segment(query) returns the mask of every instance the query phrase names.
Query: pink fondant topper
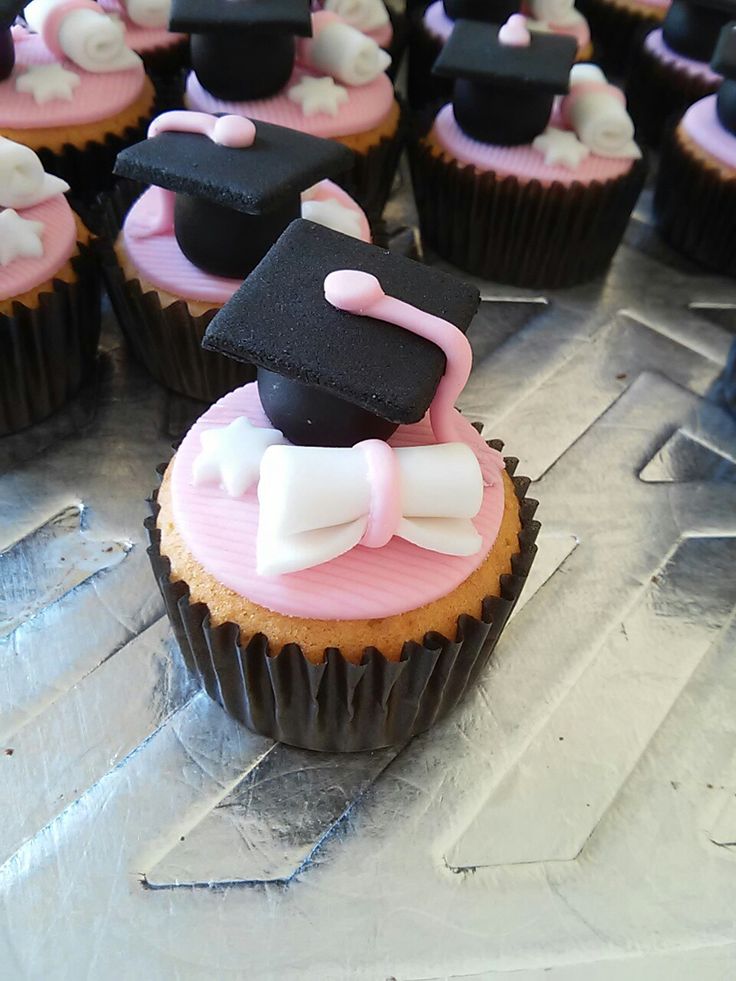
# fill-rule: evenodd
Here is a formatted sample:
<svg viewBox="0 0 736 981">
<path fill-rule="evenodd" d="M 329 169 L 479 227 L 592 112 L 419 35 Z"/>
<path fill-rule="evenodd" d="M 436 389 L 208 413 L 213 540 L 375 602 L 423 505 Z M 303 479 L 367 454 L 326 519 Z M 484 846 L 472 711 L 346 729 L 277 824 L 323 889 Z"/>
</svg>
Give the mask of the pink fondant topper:
<svg viewBox="0 0 736 981">
<path fill-rule="evenodd" d="M 527 25 L 527 20 L 525 16 L 517 13 L 510 16 L 506 22 L 500 28 L 498 34 L 498 39 L 501 44 L 516 47 L 528 47 L 531 43 L 531 35 Z"/>
</svg>

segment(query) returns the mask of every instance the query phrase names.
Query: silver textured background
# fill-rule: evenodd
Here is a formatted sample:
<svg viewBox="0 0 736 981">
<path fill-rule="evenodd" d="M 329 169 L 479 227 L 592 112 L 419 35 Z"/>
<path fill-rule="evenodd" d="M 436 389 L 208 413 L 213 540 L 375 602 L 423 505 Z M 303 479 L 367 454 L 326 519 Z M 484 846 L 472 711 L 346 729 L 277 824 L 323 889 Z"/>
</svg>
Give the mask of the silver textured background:
<svg viewBox="0 0 736 981">
<path fill-rule="evenodd" d="M 113 323 L 108 325 L 98 379 L 69 409 L 28 433 L 0 441 L 0 978 L 208 979 L 212 978 L 423 979 L 446 978 L 581 979 L 736 978 L 736 424 L 719 408 L 717 383 L 736 324 L 735 284 L 700 272 L 667 251 L 651 232 L 646 195 L 606 281 L 548 296 L 483 284 L 484 305 L 470 333 L 477 362 L 461 407 L 521 458 L 520 472 L 533 476 L 544 530 L 533 578 L 481 684 L 455 714 L 403 750 L 347 757 L 323 756 L 280 747 L 241 728 L 191 685 L 174 646 L 148 568 L 141 527 L 156 465 L 196 413 L 194 405 L 158 389 L 126 355 Z M 399 191 L 390 218 L 406 220 L 405 195 Z"/>
</svg>

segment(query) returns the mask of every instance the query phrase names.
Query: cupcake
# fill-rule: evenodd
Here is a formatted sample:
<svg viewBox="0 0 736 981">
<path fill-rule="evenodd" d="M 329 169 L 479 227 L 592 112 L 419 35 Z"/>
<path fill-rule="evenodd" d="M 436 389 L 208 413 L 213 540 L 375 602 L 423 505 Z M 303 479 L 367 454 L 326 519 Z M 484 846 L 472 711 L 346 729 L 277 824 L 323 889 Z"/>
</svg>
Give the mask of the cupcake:
<svg viewBox="0 0 736 981">
<path fill-rule="evenodd" d="M 58 177 L 45 173 L 39 157 L 29 148 L 0 137 L 0 437 L 18 431 L 46 418 L 76 393 L 94 365 L 100 328 L 100 302 L 98 269 L 90 236 L 63 196 L 69 186 Z"/>
<path fill-rule="evenodd" d="M 722 32 L 712 60 L 712 69 L 725 79 L 716 95 L 707 96 L 690 107 L 674 130 L 665 138 L 654 198 L 655 215 L 661 232 L 672 246 L 687 256 L 720 273 L 736 277 L 736 23 L 731 23 Z"/>
<path fill-rule="evenodd" d="M 126 44 L 142 58 L 146 71 L 155 83 L 160 104 L 171 105 L 180 105 L 183 97 L 183 71 L 189 61 L 189 40 L 186 34 L 170 32 L 168 26 L 170 16 L 171 0 L 97 0 L 107 14 L 117 18 L 124 24 Z"/>
<path fill-rule="evenodd" d="M 93 0 L 33 0 L 24 11 L 31 30 L 19 25 L 12 27 L 13 57 L 2 59 L 0 89 L 0 136 L 26 145 L 39 155 L 46 170 L 66 181 L 76 195 L 87 199 L 110 184 L 112 168 L 118 150 L 142 137 L 154 107 L 154 88 L 145 73 L 141 59 L 125 45 L 123 26 L 107 16 Z M 23 3 L 15 3 L 14 10 L 19 11 Z"/>
<path fill-rule="evenodd" d="M 645 33 L 661 26 L 672 0 L 577 0 L 577 4 L 589 23 L 595 50 L 596 59 L 605 70 L 621 77 L 627 73 L 634 48 Z"/>
<path fill-rule="evenodd" d="M 693 102 L 717 91 L 722 77 L 709 66 L 720 31 L 736 13 L 736 3 L 732 0 L 674 0 L 661 27 L 649 33 L 635 51 L 627 84 L 627 97 L 640 139 L 656 147 L 669 123 L 673 124 Z"/>
<path fill-rule="evenodd" d="M 577 41 L 577 60 L 589 60 L 592 56 L 592 46 L 587 21 L 575 7 L 575 0 L 526 0 L 523 4 L 516 0 L 435 0 L 425 10 L 413 34 L 409 57 L 408 88 L 409 103 L 415 108 L 441 104 L 450 99 L 452 86 L 448 79 L 431 74 L 432 68 L 443 46 L 450 36 L 457 20 L 464 19 L 500 24 L 522 8 L 527 17 L 528 29 L 549 33 L 570 35 Z"/>
<path fill-rule="evenodd" d="M 529 32 L 521 15 L 513 15 L 503 27 L 459 20 L 434 69 L 441 75 L 455 79 L 452 102 L 442 108 L 429 128 L 417 135 L 411 152 L 412 175 L 424 243 L 461 269 L 487 279 L 536 288 L 571 286 L 604 272 L 621 240 L 644 179 L 645 169 L 622 92 L 607 83 L 604 74 L 594 65 L 573 65 L 576 44 L 572 38 Z"/>
<path fill-rule="evenodd" d="M 326 10 L 336 14 L 348 24 L 374 40 L 392 59 L 386 73 L 394 80 L 404 51 L 408 36 L 408 28 L 406 16 L 393 10 L 389 10 L 383 0 L 317 0 L 313 5 L 313 10 Z"/>
<path fill-rule="evenodd" d="M 117 318 L 134 353 L 159 382 L 187 396 L 210 402 L 255 376 L 255 368 L 201 349 L 204 331 L 217 310 L 230 298 L 290 222 L 301 214 L 368 241 L 371 233 L 365 214 L 343 189 L 327 179 L 351 168 L 352 156 L 345 146 L 295 131 L 234 116 L 218 118 L 201 113 L 182 111 L 163 114 L 152 123 L 147 140 L 120 153 L 115 173 L 136 182 L 132 189 L 120 188 L 108 210 L 106 236 L 114 245 L 106 254 L 104 267 L 109 293 Z M 142 182 L 154 185 L 136 198 Z"/>
<path fill-rule="evenodd" d="M 172 28 L 190 31 L 193 71 L 189 74 L 186 87 L 186 106 L 193 110 L 241 115 L 342 143 L 355 152 L 353 168 L 342 183 L 373 219 L 380 214 L 388 196 L 400 151 L 400 108 L 385 70 L 391 59 L 376 43 L 326 10 L 310 15 L 302 0 L 278 0 L 268 4 L 233 3 L 228 0 L 173 0 Z"/>
<path fill-rule="evenodd" d="M 533 503 L 524 500 L 525 485 L 453 406 L 468 377 L 473 357 L 464 334 L 478 305 L 478 290 L 426 266 L 298 219 L 208 327 L 205 347 L 259 365 L 257 381 L 234 391 L 205 413 L 184 439 L 164 475 L 151 527 L 151 562 L 185 659 L 210 695 L 232 715 L 256 731 L 288 743 L 316 750 L 351 751 L 403 743 L 454 706 L 484 667 L 522 586 L 534 553 Z"/>
</svg>

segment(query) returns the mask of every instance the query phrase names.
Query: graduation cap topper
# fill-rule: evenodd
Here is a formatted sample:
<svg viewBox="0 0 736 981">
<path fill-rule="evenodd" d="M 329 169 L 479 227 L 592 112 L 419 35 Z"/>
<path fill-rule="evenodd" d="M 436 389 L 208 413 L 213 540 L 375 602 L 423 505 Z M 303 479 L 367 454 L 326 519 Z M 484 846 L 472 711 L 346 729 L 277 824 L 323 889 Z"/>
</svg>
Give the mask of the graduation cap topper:
<svg viewBox="0 0 736 981">
<path fill-rule="evenodd" d="M 340 144 L 270 124 L 252 121 L 236 116 L 217 117 L 198 112 L 176 111 L 161 115 L 150 126 L 148 139 L 119 153 L 114 173 L 161 188 L 157 212 L 145 227 L 129 227 L 131 234 L 143 237 L 173 230 L 183 252 L 197 267 L 217 275 L 244 279 L 291 221 L 300 215 L 301 192 L 320 180 L 350 169 L 353 153 Z"/>
<path fill-rule="evenodd" d="M 682 56 L 706 63 L 710 61 L 721 31 L 728 21 L 736 17 L 736 0 L 673 0 L 665 17 L 662 28 L 664 40 L 669 48 Z"/>
<path fill-rule="evenodd" d="M 470 369 L 469 347 L 462 337 L 476 311 L 480 295 L 475 288 L 441 272 L 303 220 L 294 221 L 244 284 L 209 324 L 203 347 L 258 366 L 259 390 L 264 409 L 276 428 L 295 444 L 347 447 L 367 438 L 387 439 L 399 424 L 418 422 L 433 405 L 432 422 L 440 420 L 464 384 Z M 439 421 L 438 439 L 447 439 L 448 432 Z M 453 342 L 462 346 L 461 355 L 445 346 Z"/>
<path fill-rule="evenodd" d="M 710 67 L 716 72 L 722 75 L 724 79 L 718 91 L 716 104 L 719 121 L 727 131 L 736 136 L 736 20 L 727 25 L 721 32 Z"/>
<path fill-rule="evenodd" d="M 435 63 L 433 73 L 454 79 L 453 105 L 456 121 L 472 138 L 499 145 L 516 145 L 529 143 L 546 128 L 551 114 L 554 96 L 569 91 L 569 75 L 577 53 L 577 42 L 570 36 L 530 31 L 523 16 L 515 13 L 501 26 L 463 20 L 458 21 Z"/>
<path fill-rule="evenodd" d="M 228 101 L 239 101 L 263 98 L 277 93 L 288 81 L 295 64 L 295 36 L 307 37 L 311 35 L 310 0 L 173 0 L 170 29 L 191 34 L 192 64 L 198 79 L 204 88 L 216 97 Z"/>
</svg>

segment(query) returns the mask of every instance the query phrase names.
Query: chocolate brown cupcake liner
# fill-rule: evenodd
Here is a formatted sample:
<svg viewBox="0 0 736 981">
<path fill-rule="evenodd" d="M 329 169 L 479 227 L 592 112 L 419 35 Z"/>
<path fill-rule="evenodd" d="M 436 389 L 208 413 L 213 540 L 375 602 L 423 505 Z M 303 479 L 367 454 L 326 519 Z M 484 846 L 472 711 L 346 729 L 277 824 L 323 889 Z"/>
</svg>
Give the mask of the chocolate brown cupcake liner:
<svg viewBox="0 0 736 981">
<path fill-rule="evenodd" d="M 595 49 L 595 60 L 607 73 L 617 76 L 627 76 L 631 68 L 632 54 L 646 34 L 653 29 L 661 26 L 664 16 L 651 16 L 644 11 L 635 9 L 624 4 L 613 3 L 608 0 L 577 0 L 576 7 L 588 20 Z"/>
<path fill-rule="evenodd" d="M 632 66 L 627 85 L 626 92 L 629 111 L 636 125 L 637 137 L 653 147 L 658 146 L 664 133 L 676 123 L 690 105 L 717 90 L 718 86 L 658 59 L 654 54 L 641 45 L 632 57 Z"/>
<path fill-rule="evenodd" d="M 159 383 L 179 393 L 209 404 L 236 388 L 255 379 L 256 371 L 254 367 L 202 349 L 201 344 L 206 329 L 219 308 L 215 304 L 212 309 L 198 316 L 192 315 L 184 299 L 164 307 L 157 290 L 144 291 L 138 280 L 128 280 L 119 265 L 114 249 L 114 244 L 129 208 L 144 189 L 142 185 L 127 181 L 122 181 L 111 193 L 100 199 L 97 223 L 103 235 L 103 274 L 108 294 L 119 324 L 133 354 Z"/>
<path fill-rule="evenodd" d="M 443 258 L 468 273 L 502 283 L 535 288 L 568 287 L 591 279 L 605 272 L 621 240 L 646 176 L 645 160 L 635 161 L 629 172 L 619 178 L 605 182 L 542 185 L 540 181 L 525 181 L 478 172 L 475 168 L 441 158 L 420 136 L 410 143 L 410 161 L 423 242 Z"/>
<path fill-rule="evenodd" d="M 512 558 L 512 574 L 501 576 L 501 595 L 484 599 L 481 616 L 460 615 L 454 640 L 430 631 L 421 643 L 406 641 L 400 661 L 387 661 L 376 648 L 367 648 L 360 664 L 351 664 L 337 648 L 328 649 L 323 663 L 314 664 L 292 643 L 272 655 L 266 635 L 255 635 L 245 647 L 239 643 L 239 628 L 231 622 L 212 628 L 207 605 L 190 601 L 187 583 L 171 581 L 170 561 L 160 552 L 160 534 L 156 526 L 156 494 L 152 501 L 153 517 L 146 520 L 151 565 L 186 664 L 204 690 L 232 716 L 257 733 L 305 749 L 335 752 L 357 752 L 402 744 L 427 729 L 457 705 L 485 667 L 522 590 L 535 556 L 539 523 L 533 518 L 538 502 L 525 498 L 530 479 L 514 475 L 518 461 L 510 458 L 505 461 L 519 501 L 521 521 L 518 552 Z M 491 445 L 500 450 L 503 444 L 495 440 Z"/>
<path fill-rule="evenodd" d="M 0 314 L 0 437 L 20 431 L 48 417 L 74 396 L 92 372 L 95 364 L 101 324 L 99 260 L 95 243 L 80 246 L 79 254 L 70 261 L 76 278 L 71 283 L 54 280 L 52 290 L 40 295 L 38 306 L 31 308 L 16 301 L 9 316 Z"/>
<path fill-rule="evenodd" d="M 363 209 L 372 225 L 379 219 L 384 209 L 391 191 L 398 164 L 405 141 L 407 129 L 406 115 L 403 105 L 396 131 L 393 135 L 384 137 L 365 152 L 356 152 L 354 164 L 350 172 L 335 178 L 335 182 L 345 189 Z"/>
<path fill-rule="evenodd" d="M 668 134 L 663 145 L 654 200 L 655 217 L 662 235 L 678 251 L 697 262 L 720 273 L 736 277 L 736 174 L 728 179 L 717 166 L 708 164 L 691 153 L 676 129 Z"/>
</svg>

